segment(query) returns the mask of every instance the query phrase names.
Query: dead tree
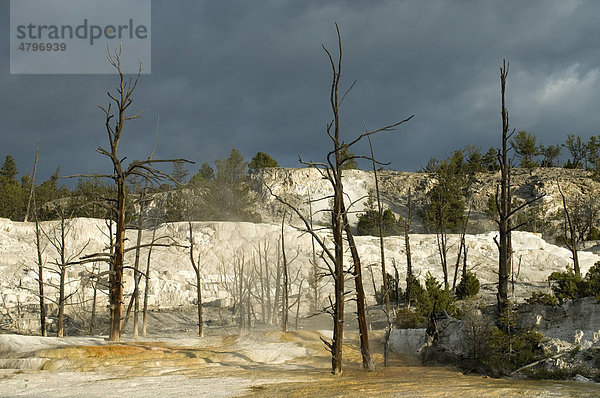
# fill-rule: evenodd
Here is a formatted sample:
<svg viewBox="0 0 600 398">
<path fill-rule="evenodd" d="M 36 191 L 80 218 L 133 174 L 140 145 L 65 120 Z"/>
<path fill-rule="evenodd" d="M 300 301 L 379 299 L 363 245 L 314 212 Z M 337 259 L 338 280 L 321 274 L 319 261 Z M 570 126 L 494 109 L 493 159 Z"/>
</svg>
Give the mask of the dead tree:
<svg viewBox="0 0 600 398">
<path fill-rule="evenodd" d="M 471 212 L 472 207 L 470 206 L 466 216 L 463 222 L 459 238 L 459 248 L 458 248 L 453 279 L 452 290 L 455 290 L 456 286 L 458 271 L 463 253 L 464 255 L 464 265 L 462 275 L 464 278 L 466 274 L 466 270 L 467 252 L 466 243 L 465 239 L 467 227 Z"/>
<path fill-rule="evenodd" d="M 148 301 L 149 296 L 150 276 L 151 258 L 152 250 L 153 246 L 150 246 L 148 250 L 146 267 L 145 274 L 144 296 L 143 300 L 142 317 L 142 326 L 141 335 L 145 338 L 147 331 L 147 323 Z M 152 234 L 152 241 L 155 242 L 156 232 L 157 227 L 154 227 Z"/>
<path fill-rule="evenodd" d="M 444 288 L 448 290 L 448 275 L 447 258 L 448 248 L 446 222 L 445 212 L 444 210 L 446 206 L 441 196 L 442 191 L 438 189 L 439 197 L 434 210 L 435 215 L 434 218 L 437 244 L 443 273 L 444 284 Z"/>
<path fill-rule="evenodd" d="M 263 323 L 267 324 L 271 322 L 271 313 L 273 309 L 272 305 L 271 282 L 272 273 L 270 265 L 271 262 L 269 257 L 270 249 L 269 241 L 266 239 L 261 243 L 260 241 L 254 248 L 256 254 L 253 258 L 254 273 L 255 273 L 258 283 L 258 292 L 256 296 L 260 303 L 261 307 L 261 318 Z M 258 263 L 256 260 L 258 257 Z"/>
<path fill-rule="evenodd" d="M 122 328 L 125 329 L 129 319 L 132 308 L 134 313 L 133 328 L 133 335 L 134 339 L 138 339 L 139 327 L 139 284 L 141 280 L 142 274 L 139 269 L 144 222 L 144 213 L 146 201 L 147 182 L 146 185 L 141 191 L 138 200 L 139 211 L 136 229 L 137 234 L 136 241 L 134 266 L 133 267 L 133 274 L 134 288 L 126 313 Z"/>
<path fill-rule="evenodd" d="M 34 199 L 35 189 L 35 178 L 38 160 L 39 158 L 39 142 L 38 142 L 36 150 L 36 154 L 34 162 L 33 171 L 32 173 L 31 184 L 26 210 L 24 218 L 24 222 L 28 222 L 28 217 L 29 217 L 32 200 Z M 35 201 L 34 203 L 34 209 L 35 207 Z"/>
<path fill-rule="evenodd" d="M 285 211 L 282 218 L 281 229 L 281 252 L 282 256 L 283 276 L 283 281 L 282 320 L 282 328 L 284 332 L 288 332 L 289 327 L 288 322 L 289 324 L 289 273 L 287 260 L 285 248 L 285 237 L 284 230 L 286 213 Z"/>
<path fill-rule="evenodd" d="M 133 271 L 134 289 L 127 307 L 126 314 L 122 325 L 122 329 L 126 328 L 130 315 L 133 309 L 133 331 L 134 339 L 138 337 L 139 333 L 140 292 L 140 283 L 143 277 L 148 278 L 147 274 L 140 270 L 141 252 L 142 248 L 147 248 L 151 251 L 153 246 L 168 247 L 183 247 L 178 244 L 172 238 L 167 235 L 162 235 L 156 239 L 156 228 L 153 228 L 153 234 L 150 244 L 142 244 L 142 238 L 144 225 L 149 221 L 156 223 L 156 219 L 147 221 L 145 211 L 146 205 L 153 200 L 147 196 L 148 188 L 148 180 L 140 193 L 136 203 L 138 207 L 138 217 L 136 229 L 137 235 L 135 247 L 125 249 L 125 252 L 135 249 L 135 257 Z M 147 273 L 149 270 L 149 265 L 150 257 L 148 257 L 147 268 Z M 158 243 L 166 239 L 171 243 Z"/>
<path fill-rule="evenodd" d="M 198 326 L 198 337 L 203 337 L 204 335 L 203 323 L 202 300 L 202 280 L 200 270 L 200 252 L 197 258 L 194 257 L 194 252 L 195 244 L 194 240 L 192 223 L 188 219 L 188 223 L 190 246 L 189 248 L 190 252 L 190 261 L 195 273 L 195 277 L 197 296 L 197 304 Z"/>
<path fill-rule="evenodd" d="M 35 208 L 35 198 L 34 200 L 34 208 L 35 230 L 36 241 L 37 263 L 38 296 L 39 297 L 40 317 L 40 330 L 41 336 L 47 336 L 46 323 L 46 311 L 45 307 L 44 284 L 44 269 L 45 267 L 43 259 L 43 250 L 41 243 L 41 237 L 42 233 L 40 227 L 36 209 Z"/>
<path fill-rule="evenodd" d="M 514 132 L 508 133 L 509 125 L 508 116 L 508 112 L 505 106 L 505 90 L 506 80 L 508 73 L 508 66 L 504 60 L 500 72 L 501 85 L 502 121 L 502 148 L 498 155 L 499 164 L 501 172 L 500 191 L 500 198 L 496 192 L 496 204 L 498 212 L 498 219 L 496 220 L 499 228 L 499 241 L 496 241 L 499 251 L 499 277 L 497 301 L 499 314 L 503 312 L 508 296 L 508 280 L 510 272 L 510 220 L 511 206 L 510 173 L 511 166 L 508 156 L 509 147 L 507 146 L 508 140 Z"/>
<path fill-rule="evenodd" d="M 557 182 L 559 192 L 561 196 L 564 214 L 563 241 L 571 253 L 573 260 L 574 271 L 577 275 L 581 275 L 578 254 L 578 246 L 577 248 L 578 241 L 576 228 L 570 211 L 567 205 L 566 198 L 561 188 L 560 183 Z"/>
<path fill-rule="evenodd" d="M 123 281 L 124 261 L 124 248 L 126 224 L 125 219 L 127 196 L 126 184 L 129 178 L 139 177 L 147 181 L 158 183 L 165 178 L 173 180 L 169 175 L 155 168 L 156 164 L 165 163 L 190 162 L 184 159 L 156 160 L 151 157 L 142 161 L 133 161 L 127 166 L 122 163 L 125 157 L 121 157 L 118 152 L 120 142 L 126 122 L 139 118 L 144 111 L 140 111 L 128 117 L 128 109 L 133 102 L 133 95 L 139 81 L 142 70 L 141 62 L 135 79 L 126 79 L 121 67 L 121 47 L 113 53 L 108 52 L 107 57 L 108 62 L 114 67 L 119 77 L 119 85 L 117 89 L 117 96 L 107 92 L 110 101 L 107 107 L 99 107 L 105 115 L 105 127 L 108 135 L 109 149 L 98 147 L 95 151 L 110 158 L 113 168 L 113 174 L 74 175 L 69 177 L 83 177 L 88 178 L 95 177 L 112 179 L 116 185 L 116 197 L 111 208 L 116 224 L 114 252 L 111 257 L 109 309 L 110 307 L 110 326 L 109 341 L 119 341 L 121 336 L 122 324 Z M 113 103 L 115 107 L 113 112 Z"/>
<path fill-rule="evenodd" d="M 281 298 L 282 294 L 281 283 L 282 276 L 281 253 L 281 241 L 277 239 L 277 253 L 276 266 L 274 271 L 275 273 L 272 277 L 275 281 L 275 289 L 273 302 L 273 306 L 271 310 L 271 315 L 270 324 L 274 324 L 279 322 L 279 311 Z"/>
<path fill-rule="evenodd" d="M 368 336 L 368 330 L 366 318 L 366 307 L 364 290 L 362 276 L 362 269 L 361 262 L 348 219 L 347 212 L 343 204 L 342 209 L 344 227 L 353 262 L 353 273 L 355 284 L 356 293 L 357 315 L 363 369 L 373 370 L 374 368 L 370 352 Z"/>
<path fill-rule="evenodd" d="M 310 298 L 310 311 L 315 312 L 320 310 L 322 300 L 321 295 L 322 286 L 321 286 L 320 282 L 322 274 L 318 264 L 314 237 L 311 234 L 311 247 L 312 251 L 311 268 L 309 272 L 308 283 Z M 308 192 L 309 220 L 310 228 L 313 229 L 313 219 L 312 200 L 310 192 Z"/>
<path fill-rule="evenodd" d="M 295 305 L 297 308 L 296 321 L 296 325 L 298 324 L 299 308 L 301 297 L 301 282 L 296 300 L 291 305 L 289 301 L 291 293 L 292 285 L 296 284 L 300 278 L 301 267 L 297 268 L 296 274 L 293 279 L 290 276 L 290 266 L 296 261 L 300 254 L 300 250 L 296 248 L 296 253 L 294 257 L 288 259 L 288 255 L 286 251 L 284 229 L 286 213 L 284 212 L 281 229 L 281 256 L 282 284 L 281 288 L 282 296 L 281 298 L 282 302 L 281 308 L 282 312 L 281 323 L 282 329 L 285 333 L 289 331 L 289 312 Z"/>
<path fill-rule="evenodd" d="M 406 302 L 408 306 L 410 306 L 411 290 L 413 274 L 412 267 L 412 261 L 410 241 L 410 232 L 413 214 L 412 201 L 412 192 L 410 187 L 408 193 L 408 201 L 407 205 L 408 209 L 408 215 L 405 221 L 404 228 L 404 234 L 406 254 L 407 259 L 406 290 Z"/>
<path fill-rule="evenodd" d="M 499 237 L 494 239 L 499 251 L 499 269 L 498 274 L 499 278 L 497 300 L 499 314 L 504 310 L 508 297 L 508 285 L 511 272 L 511 259 L 512 253 L 511 232 L 524 224 L 513 226 L 511 221 L 513 216 L 520 210 L 543 197 L 543 195 L 534 198 L 514 208 L 512 206 L 511 177 L 511 172 L 512 162 L 508 155 L 509 150 L 508 141 L 514 133 L 514 128 L 509 134 L 509 118 L 505 103 L 505 93 L 506 81 L 509 69 L 509 64 L 504 60 L 500 69 L 501 95 L 502 135 L 502 147 L 497 154 L 501 174 L 500 185 L 497 189 L 495 198 L 498 215 L 496 220 L 499 230 Z"/>
<path fill-rule="evenodd" d="M 249 272 L 248 267 L 246 267 L 246 253 L 242 250 L 238 250 L 233 255 L 231 259 L 231 265 L 229 268 L 225 259 L 221 258 L 219 269 L 221 276 L 221 287 L 227 292 L 231 299 L 233 308 L 232 317 L 237 320 L 239 331 L 241 332 L 247 327 L 251 327 L 247 323 L 248 300 L 246 294 L 249 288 L 250 281 L 246 274 Z M 231 270 L 233 274 L 228 273 Z"/>
<path fill-rule="evenodd" d="M 384 366 L 388 366 L 389 362 L 389 341 L 392 323 L 389 295 L 389 290 L 387 278 L 387 274 L 385 260 L 385 253 L 383 229 L 383 208 L 381 202 L 377 170 L 372 143 L 370 137 L 368 137 L 368 141 L 369 145 L 375 182 L 377 204 L 378 208 L 378 220 L 379 226 L 378 230 L 379 234 L 381 269 L 383 277 L 384 308 L 387 319 L 387 325 L 384 340 Z"/>
<path fill-rule="evenodd" d="M 139 210 L 137 232 L 137 237 L 135 253 L 134 268 L 134 290 L 133 294 L 134 304 L 134 317 L 133 330 L 134 339 L 138 338 L 139 328 L 139 286 L 142 275 L 141 271 L 139 270 L 142 238 L 144 223 L 144 213 L 146 202 L 147 181 L 145 186 L 141 191 L 139 199 Z"/>
<path fill-rule="evenodd" d="M 300 307 L 302 294 L 303 292 L 302 288 L 303 286 L 304 280 L 303 278 L 300 282 L 298 290 L 298 296 L 296 302 L 296 309 L 295 326 L 295 330 L 299 330 L 299 329 Z"/>
<path fill-rule="evenodd" d="M 55 302 L 58 308 L 57 321 L 57 337 L 63 337 L 64 333 L 64 318 L 65 308 L 69 299 L 75 294 L 76 290 L 69 293 L 66 290 L 67 286 L 76 281 L 67 281 L 67 272 L 69 267 L 75 263 L 75 259 L 79 258 L 89 244 L 89 241 L 77 251 L 70 250 L 67 245 L 67 236 L 70 234 L 71 224 L 70 216 L 66 216 L 64 208 L 58 205 L 57 209 L 59 218 L 57 226 L 52 231 L 47 233 L 42 230 L 42 232 L 50 244 L 56 250 L 56 257 L 49 263 L 55 266 L 48 270 L 58 275 L 58 284 L 47 282 L 48 285 L 58 290 L 58 298 L 55 300 L 50 300 Z"/>
<path fill-rule="evenodd" d="M 330 92 L 330 104 L 333 115 L 333 119 L 326 125 L 326 132 L 332 143 L 333 147 L 326 157 L 327 163 L 307 162 L 300 162 L 318 170 L 322 177 L 329 182 L 333 191 L 333 203 L 331 211 L 332 219 L 333 251 L 311 225 L 308 218 L 286 199 L 274 194 L 268 185 L 267 187 L 278 201 L 292 209 L 297 216 L 301 219 L 307 232 L 311 234 L 322 249 L 324 253 L 323 259 L 327 264 L 334 283 L 334 298 L 330 298 L 330 313 L 333 319 L 333 338 L 331 342 L 323 340 L 332 356 L 332 374 L 342 374 L 342 352 L 344 317 L 345 289 L 344 290 L 346 270 L 344 266 L 344 235 L 346 223 L 344 217 L 344 195 L 342 179 L 342 174 L 345 163 L 358 158 L 371 159 L 367 156 L 343 155 L 354 145 L 371 135 L 384 131 L 389 131 L 412 118 L 412 116 L 402 121 L 374 130 L 366 132 L 347 144 L 342 141 L 340 123 L 340 108 L 345 97 L 352 88 L 354 84 L 341 96 L 339 92 L 341 75 L 342 59 L 342 44 L 339 29 L 336 23 L 338 54 L 336 60 L 330 52 L 323 44 L 322 47 L 328 57 L 332 72 L 332 76 Z M 357 300 L 364 300 L 364 297 L 357 297 Z"/>
<path fill-rule="evenodd" d="M 92 268 L 88 275 L 89 284 L 92 289 L 92 299 L 90 317 L 90 326 L 89 330 L 92 335 L 96 334 L 97 305 L 98 303 L 98 292 L 104 292 L 108 287 L 107 280 L 106 282 L 105 277 L 101 271 L 101 262 L 92 262 Z"/>
</svg>

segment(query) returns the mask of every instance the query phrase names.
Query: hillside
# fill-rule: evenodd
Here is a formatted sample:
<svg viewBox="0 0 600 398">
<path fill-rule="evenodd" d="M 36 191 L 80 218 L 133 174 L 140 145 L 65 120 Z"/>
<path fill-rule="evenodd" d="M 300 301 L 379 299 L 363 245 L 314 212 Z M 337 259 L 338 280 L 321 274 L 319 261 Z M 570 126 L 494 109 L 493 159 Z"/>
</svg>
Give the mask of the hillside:
<svg viewBox="0 0 600 398">
<path fill-rule="evenodd" d="M 234 304 L 239 297 L 234 284 L 242 278 L 253 292 L 255 312 L 260 319 L 261 305 L 275 305 L 259 300 L 261 288 L 268 286 L 272 295 L 276 293 L 276 279 L 279 257 L 280 226 L 272 224 L 213 222 L 195 222 L 193 228 L 201 260 L 204 302 L 227 306 Z M 37 307 L 35 262 L 36 254 L 34 224 L 0 219 L 0 299 L 2 315 L 6 327 L 22 329 L 36 329 L 37 316 L 24 316 L 28 312 L 35 313 Z M 194 275 L 189 258 L 189 252 L 185 247 L 157 247 L 152 250 L 149 292 L 149 304 L 151 309 L 165 309 L 190 306 L 195 302 Z M 540 236 L 525 232 L 516 232 L 513 236 L 513 247 L 521 265 L 515 271 L 515 290 L 517 297 L 529 296 L 532 289 L 547 289 L 547 276 L 554 271 L 562 271 L 571 262 L 568 250 L 545 242 Z M 290 262 L 291 296 L 296 298 L 302 282 L 300 310 L 304 315 L 310 311 L 313 292 L 309 286 L 312 252 L 311 237 L 287 225 L 285 230 L 288 259 L 296 259 Z M 468 267 L 477 273 L 483 285 L 481 296 L 487 302 L 495 301 L 497 275 L 497 250 L 493 241 L 495 232 L 466 236 L 468 251 Z M 79 257 L 103 250 L 108 242 L 106 221 L 94 219 L 74 219 L 69 222 L 69 232 L 66 238 L 68 255 L 82 251 Z M 66 308 L 71 317 L 84 319 L 89 315 L 92 293 L 90 274 L 94 272 L 93 264 L 68 266 L 67 275 L 67 294 L 73 294 L 70 300 L 74 305 Z M 441 281 L 442 277 L 435 235 L 411 234 L 413 269 L 422 281 L 429 271 Z M 374 305 L 374 286 L 378 289 L 382 282 L 379 265 L 379 247 L 377 237 L 357 237 L 357 244 L 365 268 L 364 279 L 368 302 Z M 391 272 L 395 263 L 402 281 L 406 277 L 406 259 L 403 236 L 385 238 L 388 268 Z M 181 246 L 188 245 L 188 223 L 162 224 L 156 231 L 156 236 L 167 236 Z M 58 275 L 50 271 L 57 252 L 45 242 L 43 255 L 46 265 L 47 297 L 56 298 L 56 289 L 49 287 L 58 283 Z M 590 252 L 580 252 L 581 271 L 586 272 L 600 257 Z M 326 296 L 333 289 L 328 278 L 323 278 L 318 285 L 321 307 L 326 301 Z M 449 240 L 449 267 L 454 268 L 458 236 L 450 235 Z M 58 222 L 45 222 L 40 225 L 50 237 L 57 231 Z M 128 268 L 125 282 L 126 303 L 133 288 L 131 270 Z M 98 309 L 106 304 L 106 293 L 99 293 Z M 262 263 L 263 275 L 268 272 L 271 277 L 270 282 L 257 276 Z M 133 250 L 127 254 L 127 266 L 133 266 L 134 254 Z M 148 250 L 144 249 L 141 254 L 143 270 L 146 264 Z M 152 232 L 147 230 L 144 234 L 143 243 L 151 241 Z M 135 242 L 135 231 L 129 231 L 127 242 Z M 106 271 L 108 265 L 99 263 L 100 271 Z"/>
<path fill-rule="evenodd" d="M 562 200 L 558 189 L 559 185 L 568 200 L 575 200 L 579 198 L 595 198 L 600 190 L 600 183 L 592 178 L 592 172 L 578 169 L 550 168 L 537 168 L 530 170 L 515 168 L 512 172 L 513 197 L 518 204 L 544 194 L 544 197 L 532 206 L 548 217 L 562 209 Z M 323 198 L 332 193 L 329 182 L 323 179 L 317 170 L 305 168 L 301 169 L 289 168 L 269 168 L 253 176 L 252 186 L 259 198 L 258 209 L 265 222 L 280 222 L 283 206 L 272 197 L 261 181 L 272 189 L 274 194 L 283 196 L 297 204 L 308 214 L 307 202 L 310 194 L 312 200 Z M 435 185 L 435 176 L 429 173 L 390 171 L 384 170 L 379 173 L 381 195 L 385 205 L 397 214 L 406 217 L 408 213 L 407 204 L 408 192 L 411 188 L 416 217 L 413 223 L 415 232 L 427 232 L 418 216 L 426 203 L 426 194 Z M 476 233 L 495 230 L 495 225 L 486 212 L 488 208 L 488 198 L 495 195 L 500 175 L 499 173 L 477 173 L 471 181 L 471 197 L 472 209 L 470 231 Z M 363 210 L 365 202 L 364 198 L 375 188 L 375 184 L 372 171 L 348 170 L 344 172 L 344 191 L 347 195 L 348 202 L 358 201 L 353 209 L 355 212 Z M 328 206 L 328 200 L 322 200 L 313 204 L 313 212 L 319 212 L 315 219 L 324 222 L 325 214 L 321 211 Z M 356 212 L 350 215 L 351 222 L 356 222 Z"/>
</svg>

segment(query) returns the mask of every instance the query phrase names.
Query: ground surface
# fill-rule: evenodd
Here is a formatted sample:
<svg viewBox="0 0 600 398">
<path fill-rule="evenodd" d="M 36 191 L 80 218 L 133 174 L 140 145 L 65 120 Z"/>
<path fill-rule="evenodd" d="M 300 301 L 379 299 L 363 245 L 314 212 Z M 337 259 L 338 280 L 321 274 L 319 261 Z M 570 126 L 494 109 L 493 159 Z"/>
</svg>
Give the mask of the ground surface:
<svg viewBox="0 0 600 398">
<path fill-rule="evenodd" d="M 382 367 L 381 332 L 372 332 L 371 342 L 377 369 L 368 373 L 360 370 L 360 353 L 355 333 L 351 332 L 346 336 L 344 373 L 341 377 L 329 374 L 330 359 L 319 338 L 323 335 L 317 331 L 261 331 L 248 334 L 227 335 L 216 329 L 209 329 L 206 338 L 197 338 L 182 334 L 166 337 L 154 336 L 135 342 L 127 339 L 121 344 L 109 344 L 102 338 L 69 338 L 61 339 L 6 335 L 0 336 L 0 357 L 17 365 L 10 369 L 0 370 L 0 397 L 61 397 L 70 396 L 103 397 L 110 393 L 122 398 L 151 396 L 172 397 L 223 397 L 246 396 L 269 397 L 311 397 L 470 396 L 494 397 L 541 396 L 572 397 L 600 395 L 600 388 L 597 384 L 496 379 L 475 375 L 464 375 L 453 369 L 441 367 L 422 367 L 414 359 L 394 356 L 389 368 Z M 14 369 L 28 364 L 35 369 Z"/>
</svg>

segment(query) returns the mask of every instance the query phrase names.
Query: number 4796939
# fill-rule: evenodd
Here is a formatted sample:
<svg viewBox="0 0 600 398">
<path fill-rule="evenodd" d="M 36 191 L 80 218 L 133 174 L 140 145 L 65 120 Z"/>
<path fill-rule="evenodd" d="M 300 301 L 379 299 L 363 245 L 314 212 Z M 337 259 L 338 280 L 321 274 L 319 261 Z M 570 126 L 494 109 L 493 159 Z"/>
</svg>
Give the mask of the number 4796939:
<svg viewBox="0 0 600 398">
<path fill-rule="evenodd" d="M 37 43 L 21 42 L 18 47 L 19 51 L 30 52 L 28 51 L 40 52 L 49 51 L 47 52 L 54 51 L 66 51 L 66 43 Z"/>
</svg>

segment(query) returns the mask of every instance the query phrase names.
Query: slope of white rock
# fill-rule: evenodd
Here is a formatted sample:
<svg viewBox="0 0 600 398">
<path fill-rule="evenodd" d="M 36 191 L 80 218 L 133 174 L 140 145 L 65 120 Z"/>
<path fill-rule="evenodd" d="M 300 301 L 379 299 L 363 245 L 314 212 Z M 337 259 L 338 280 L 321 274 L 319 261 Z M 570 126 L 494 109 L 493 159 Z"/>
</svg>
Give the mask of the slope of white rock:
<svg viewBox="0 0 600 398">
<path fill-rule="evenodd" d="M 214 222 L 196 222 L 192 225 L 201 261 L 204 301 L 208 302 L 219 299 L 226 305 L 230 302 L 235 267 L 243 263 L 246 277 L 250 277 L 254 286 L 260 284 L 254 271 L 259 262 L 258 251 L 267 245 L 269 268 L 275 273 L 277 263 L 280 226 L 269 224 Z M 20 306 L 37 305 L 35 293 L 37 288 L 35 232 L 35 224 L 0 219 L 0 307 L 14 310 Z M 149 304 L 155 308 L 168 308 L 193 304 L 196 297 L 194 284 L 195 276 L 189 260 L 189 250 L 185 247 L 155 247 L 152 252 L 150 277 Z M 517 292 L 535 285 L 543 288 L 551 271 L 563 271 L 571 262 L 569 250 L 546 243 L 539 235 L 523 232 L 514 232 L 513 239 Z M 466 236 L 468 255 L 468 267 L 476 273 L 484 287 L 484 294 L 493 297 L 497 275 L 497 250 L 493 241 L 495 233 Z M 74 219 L 68 222 L 67 255 L 71 257 L 100 252 L 108 245 L 107 226 L 104 220 L 88 219 Z M 423 280 L 429 271 L 441 281 L 442 275 L 435 235 L 415 234 L 411 236 L 413 271 Z M 286 244 L 288 259 L 298 257 L 290 264 L 291 276 L 299 272 L 299 280 L 305 280 L 303 292 L 307 292 L 306 283 L 311 265 L 312 249 L 310 236 L 286 225 Z M 378 238 L 361 236 L 356 238 L 364 268 L 365 285 L 370 300 L 373 300 L 373 277 L 378 288 L 381 282 Z M 56 297 L 56 290 L 50 287 L 58 282 L 58 274 L 54 272 L 57 252 L 48 242 L 58 231 L 58 222 L 45 222 L 40 224 L 45 232 L 42 245 L 46 269 L 44 280 L 48 282 L 47 293 L 49 298 Z M 89 300 L 92 293 L 91 287 L 85 283 L 93 264 L 69 266 L 67 274 L 67 294 L 73 293 L 73 301 Z M 404 237 L 388 237 L 385 241 L 388 272 L 393 271 L 393 263 L 398 269 L 402 281 L 405 277 L 406 263 Z M 173 241 L 182 246 L 189 245 L 188 224 L 184 223 L 162 224 L 156 232 L 156 236 L 169 236 L 163 242 Z M 458 236 L 449 236 L 449 271 L 451 284 L 456 256 Z M 581 272 L 586 272 L 600 257 L 588 252 L 580 252 Z M 133 287 L 131 271 L 127 271 L 125 293 L 131 293 Z M 142 249 L 140 269 L 145 270 L 148 249 Z M 135 240 L 136 231 L 128 231 L 126 245 L 131 246 Z M 152 232 L 145 230 L 142 243 L 150 243 Z M 126 258 L 128 267 L 133 265 L 134 251 L 130 251 Z M 325 293 L 331 289 L 326 277 L 323 281 Z M 291 289 L 294 295 L 298 286 L 297 282 Z M 107 270 L 107 264 L 100 264 L 101 270 Z M 271 289 L 276 289 L 272 280 Z"/>
<path fill-rule="evenodd" d="M 532 170 L 513 168 L 511 178 L 512 190 L 515 200 L 520 203 L 541 196 L 532 206 L 541 209 L 544 217 L 548 220 L 557 212 L 562 215 L 562 200 L 559 190 L 559 184 L 568 201 L 577 200 L 582 204 L 597 196 L 600 189 L 600 183 L 596 181 L 590 171 L 559 168 L 536 168 Z M 259 199 L 256 210 L 261 214 L 263 221 L 276 223 L 280 219 L 284 207 L 275 200 L 271 193 L 285 198 L 308 214 L 308 199 L 319 200 L 313 203 L 313 211 L 326 209 L 328 205 L 327 197 L 332 194 L 331 184 L 324 179 L 318 170 L 311 168 L 267 168 L 252 176 L 253 180 L 252 186 Z M 415 215 L 422 211 L 427 201 L 426 195 L 435 184 L 436 180 L 435 174 L 419 172 L 418 173 L 383 170 L 378 174 L 381 197 L 384 205 L 397 214 L 406 217 L 408 213 L 407 205 L 409 188 L 412 193 L 412 202 Z M 486 231 L 495 229 L 495 224 L 486 214 L 489 198 L 495 195 L 500 177 L 499 173 L 478 173 L 473 176 L 470 187 L 470 201 L 472 208 L 470 230 L 476 232 Z M 343 174 L 344 193 L 347 203 L 355 203 L 352 210 L 359 212 L 363 210 L 365 202 L 364 198 L 375 188 L 373 172 L 360 170 L 345 170 Z M 415 231 L 426 232 L 419 217 L 414 217 L 412 226 Z M 314 217 L 319 222 L 325 222 L 325 213 L 321 212 Z M 351 213 L 349 222 L 354 225 L 357 213 Z"/>
</svg>

